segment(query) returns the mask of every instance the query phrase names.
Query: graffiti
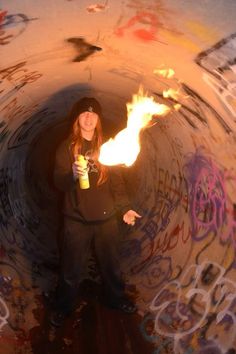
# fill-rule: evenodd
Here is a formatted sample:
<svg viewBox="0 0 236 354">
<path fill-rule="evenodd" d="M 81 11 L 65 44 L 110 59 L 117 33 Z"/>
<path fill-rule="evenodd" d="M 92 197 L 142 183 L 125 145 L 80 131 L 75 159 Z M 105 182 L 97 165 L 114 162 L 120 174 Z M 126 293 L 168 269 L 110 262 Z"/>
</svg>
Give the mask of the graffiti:
<svg viewBox="0 0 236 354">
<path fill-rule="evenodd" d="M 18 119 L 24 116 L 28 113 L 29 109 L 24 106 L 20 105 L 17 101 L 17 97 L 15 97 L 3 107 L 0 111 L 0 112 L 8 122 L 8 127 L 12 120 L 17 117 Z M 35 108 L 39 105 L 35 104 Z M 5 121 L 4 122 L 5 124 Z"/>
<path fill-rule="evenodd" d="M 12 291 L 12 278 L 8 276 L 4 276 L 0 274 L 0 294 L 5 297 L 9 296 L 9 295 Z"/>
<path fill-rule="evenodd" d="M 115 30 L 115 34 L 121 37 L 129 31 L 137 38 L 142 41 L 149 42 L 153 40 L 157 41 L 162 44 L 167 44 L 166 42 L 160 41 L 157 37 L 157 29 L 163 36 L 167 36 L 168 40 L 171 33 L 172 34 L 179 37 L 182 33 L 177 29 L 173 27 L 173 21 L 169 21 L 170 15 L 174 12 L 168 8 L 167 9 L 166 3 L 161 0 L 155 0 L 148 3 L 144 0 L 129 0 L 126 4 L 127 7 L 133 9 L 136 13 L 136 15 L 130 18 L 124 25 L 120 26 L 121 18 L 119 19 L 118 24 L 119 27 Z"/>
<path fill-rule="evenodd" d="M 188 209 L 188 187 L 186 179 L 183 175 L 179 174 L 178 178 L 174 174 L 170 174 L 168 170 L 165 170 L 159 167 L 158 193 L 160 197 L 161 194 L 165 200 L 169 200 L 169 202 L 176 205 L 181 204 L 186 212 Z"/>
<path fill-rule="evenodd" d="M 149 289 L 155 289 L 157 288 L 165 282 L 169 280 L 172 274 L 172 270 L 171 261 L 170 257 L 164 257 L 159 255 L 154 257 L 148 262 L 146 262 L 141 271 L 137 268 L 132 270 L 134 275 L 136 270 L 142 277 L 141 285 L 146 288 Z"/>
<path fill-rule="evenodd" d="M 56 115 L 56 111 L 51 111 L 47 108 L 44 108 L 37 112 L 32 116 L 28 119 L 23 122 L 14 132 L 11 136 L 8 142 L 8 149 L 12 149 L 17 148 L 20 146 L 28 144 L 34 139 L 36 133 L 37 135 L 39 131 L 40 130 L 47 125 L 52 124 L 53 124 L 53 120 L 52 118 Z M 35 110 L 36 105 L 32 107 L 26 111 L 24 111 L 25 114 Z M 50 118 L 52 119 L 47 119 Z"/>
<path fill-rule="evenodd" d="M 191 236 L 190 226 L 185 222 L 180 220 L 175 224 L 171 223 L 171 215 L 183 208 L 184 212 L 188 212 L 188 188 L 186 178 L 180 173 L 176 175 L 162 168 L 157 168 L 160 164 L 156 159 L 158 155 L 153 155 L 148 152 L 155 151 L 155 146 L 149 146 L 151 140 L 148 139 L 149 143 L 147 148 L 145 144 L 145 155 L 148 154 L 149 158 L 147 165 L 141 167 L 143 171 L 149 171 L 150 177 L 145 173 L 140 179 L 139 187 L 142 192 L 142 198 L 136 204 L 141 215 L 142 219 L 137 222 L 130 232 L 134 232 L 138 233 L 138 237 L 127 240 L 124 244 L 122 256 L 128 264 L 127 266 L 130 270 L 131 274 L 137 274 L 143 270 L 151 261 L 155 254 L 163 255 L 167 252 L 173 251 L 176 247 L 187 243 Z M 178 163 L 176 168 L 178 169 Z"/>
<path fill-rule="evenodd" d="M 143 336 L 148 342 L 155 343 L 155 345 L 158 349 L 153 352 L 152 354 L 161 354 L 163 349 L 167 352 L 172 352 L 171 349 L 173 349 L 172 346 L 172 340 L 168 338 L 163 338 L 155 333 L 153 324 L 155 319 L 154 315 L 149 313 L 150 314 L 145 315 L 142 321 L 140 326 L 140 330 Z"/>
<path fill-rule="evenodd" d="M 181 89 L 184 97 L 185 93 L 188 98 L 188 102 L 183 102 L 180 100 L 175 100 L 171 98 L 165 98 L 165 104 L 169 103 L 171 107 L 176 104 L 181 104 L 181 108 L 178 112 L 183 118 L 183 120 L 187 122 L 191 128 L 195 129 L 193 130 L 201 129 L 206 126 L 210 127 L 210 120 L 211 118 L 218 121 L 223 130 L 228 134 L 233 133 L 232 129 L 230 127 L 219 113 L 205 100 L 197 93 L 184 83 L 181 83 Z M 153 92 L 153 94 L 157 96 L 160 100 L 163 99 L 163 93 Z"/>
<path fill-rule="evenodd" d="M 0 85 L 3 85 L 7 82 L 12 82 L 15 86 L 12 90 L 12 88 L 7 92 L 2 95 L 0 99 L 0 103 L 2 106 L 0 111 L 0 115 L 4 117 L 5 120 L 2 121 L 0 127 L 1 131 L 0 136 L 0 141 L 1 145 L 9 136 L 10 132 L 9 125 L 13 119 L 17 117 L 18 119 L 24 116 L 32 111 L 32 107 L 28 108 L 18 103 L 18 98 L 16 97 L 12 98 L 10 97 L 16 93 L 26 85 L 34 82 L 39 79 L 43 75 L 35 71 L 30 72 L 25 66 L 26 62 L 24 61 L 1 70 L 0 71 L 0 77 L 3 81 L 0 81 Z M 33 109 L 36 108 L 39 104 L 34 104 Z M 6 91 L 6 89 L 3 89 L 2 92 Z M 2 144 L 1 148 L 4 146 Z M 4 102 L 9 101 L 6 103 Z"/>
<path fill-rule="evenodd" d="M 170 232 L 165 232 L 163 238 L 160 236 L 157 241 L 155 248 L 155 253 L 156 251 L 160 251 L 163 253 L 172 250 L 177 247 L 177 244 L 182 240 L 182 244 L 186 244 L 189 239 L 191 235 L 191 230 L 189 226 L 186 231 L 185 223 L 183 221 L 181 225 L 181 227 L 178 223 Z"/>
<path fill-rule="evenodd" d="M 232 83 L 228 82 L 228 80 L 224 78 L 222 74 L 219 74 L 218 79 L 218 80 L 213 79 L 212 77 L 204 73 L 203 76 L 203 80 L 210 86 L 220 99 L 225 105 L 233 116 L 236 117 L 236 106 L 235 102 L 236 96 L 236 74 L 235 77 L 235 81 Z"/>
<path fill-rule="evenodd" d="M 212 47 L 202 52 L 197 56 L 195 60 L 197 64 L 207 71 L 209 74 L 204 73 L 203 76 L 204 81 L 210 86 L 232 115 L 236 118 L 236 106 L 235 102 L 236 96 L 236 73 L 235 69 L 236 57 L 235 53 L 236 37 L 236 33 L 233 34 L 223 39 L 217 43 Z"/>
<path fill-rule="evenodd" d="M 73 62 L 80 62 L 85 60 L 96 51 L 100 51 L 103 49 L 101 48 L 90 44 L 86 42 L 83 38 L 77 37 L 67 38 L 67 42 L 72 43 L 76 49 L 77 53 L 78 52 L 77 56 L 73 59 Z"/>
<path fill-rule="evenodd" d="M 9 246 L 10 244 L 10 247 L 14 246 L 18 247 L 20 251 L 24 251 L 28 255 L 34 256 L 35 252 L 32 246 L 32 241 L 28 238 L 29 239 L 23 238 L 26 236 L 22 236 L 19 231 L 19 227 L 18 225 L 18 229 L 14 228 L 12 229 L 8 223 L 7 220 L 2 219 L 2 216 L 0 222 L 0 227 L 2 232 L 1 236 L 2 238 L 2 242 L 6 241 Z M 17 256 L 14 250 L 13 249 L 9 249 L 4 252 L 5 256 L 9 258 L 14 264 L 18 264 Z"/>
<path fill-rule="evenodd" d="M 150 219 L 154 219 L 156 224 L 158 223 L 158 229 L 155 231 L 164 231 L 168 225 L 170 220 L 169 219 L 170 214 L 182 203 L 186 208 L 187 198 L 186 200 L 187 192 L 187 187 L 185 178 L 180 175 L 176 179 L 176 176 L 172 174 L 169 174 L 168 170 L 164 171 L 161 167 L 158 172 L 159 176 L 157 188 L 155 192 L 155 201 L 154 205 L 152 209 L 147 209 L 143 208 L 141 211 L 141 214 L 147 216 L 149 220 L 147 222 L 149 223 Z M 144 230 L 146 227 L 144 225 Z"/>
<path fill-rule="evenodd" d="M 143 271 L 153 263 L 151 261 L 160 260 L 153 255 L 162 253 L 163 254 L 174 249 L 178 246 L 186 244 L 191 237 L 191 230 L 190 226 L 186 225 L 184 221 L 181 222 L 172 227 L 166 232 L 163 226 L 167 227 L 166 222 L 162 223 L 162 220 L 157 213 L 155 207 L 148 211 L 148 220 L 142 225 L 137 225 L 137 230 L 142 233 L 139 239 L 132 239 L 125 242 L 122 257 L 129 260 L 129 264 L 130 274 L 137 274 Z M 170 215 L 168 211 L 168 215 Z"/>
<path fill-rule="evenodd" d="M 194 134 L 190 133 L 191 139 L 194 146 L 195 150 L 199 149 L 199 147 L 204 147 L 205 151 L 207 151 L 207 153 L 211 153 L 213 148 L 212 143 L 210 142 L 208 137 L 204 137 L 203 135 L 199 136 L 198 134 Z"/>
<path fill-rule="evenodd" d="M 212 47 L 202 52 L 197 56 L 195 60 L 197 64 L 203 68 L 211 74 L 217 78 L 219 74 L 214 70 L 217 68 L 221 71 L 229 65 L 233 64 L 235 60 L 235 52 L 234 50 L 236 38 L 236 33 L 234 33 L 229 36 L 223 39 L 217 43 Z"/>
<path fill-rule="evenodd" d="M 35 234 L 36 230 L 39 228 L 40 224 L 40 218 L 32 212 L 32 208 L 31 208 L 26 204 L 25 199 L 21 198 L 14 198 L 14 199 L 11 204 L 12 209 L 14 216 L 14 218 L 18 221 L 19 225 L 21 225 L 28 230 L 33 234 Z"/>
<path fill-rule="evenodd" d="M 108 71 L 112 73 L 126 79 L 132 80 L 136 82 L 141 82 L 143 77 L 144 76 L 140 73 L 136 72 L 131 69 L 123 68 L 113 68 Z"/>
<path fill-rule="evenodd" d="M 25 240 L 19 237 L 19 225 L 16 229 L 10 227 L 9 218 L 14 217 L 19 223 L 19 224 L 26 228 L 34 234 L 39 226 L 39 219 L 36 215 L 32 214 L 32 209 L 26 206 L 24 199 L 24 204 L 20 203 L 19 205 L 19 199 L 14 198 L 14 202 L 11 201 L 9 195 L 9 186 L 12 182 L 12 178 L 9 173 L 8 169 L 0 169 L 0 204 L 2 211 L 0 215 L 0 226 L 2 233 L 2 240 L 5 239 L 11 246 L 15 244 L 22 250 L 27 250 L 31 249 L 31 243 L 29 240 Z"/>
<path fill-rule="evenodd" d="M 8 44 L 14 39 L 21 35 L 26 29 L 29 21 L 37 20 L 37 18 L 29 18 L 24 14 L 21 13 L 9 15 L 8 16 L 7 11 L 0 11 L 0 45 L 6 45 Z"/>
<path fill-rule="evenodd" d="M 149 29 L 137 29 L 132 31 L 133 35 L 142 40 L 147 41 L 157 40 L 156 36 L 157 28 L 159 24 L 157 18 L 154 14 L 147 12 L 139 12 L 138 14 L 134 16 L 124 25 L 120 27 L 115 30 L 115 34 L 120 37 L 122 37 L 123 36 L 125 31 L 129 29 L 134 27 L 136 24 L 140 24 L 141 23 L 149 26 Z"/>
<path fill-rule="evenodd" d="M 6 217 L 9 218 L 13 216 L 13 214 L 11 206 L 9 199 L 8 188 L 8 186 L 11 182 L 11 180 L 8 174 L 4 169 L 0 169 L 0 199 L 1 207 Z"/>
<path fill-rule="evenodd" d="M 155 331 L 159 334 L 175 339 L 175 348 L 179 347 L 183 338 L 193 333 L 205 325 L 209 315 L 216 314 L 216 325 L 221 324 L 227 319 L 231 326 L 235 329 L 236 325 L 236 317 L 231 305 L 235 304 L 236 294 L 236 283 L 230 279 L 225 277 L 225 269 L 215 262 L 204 261 L 201 265 L 191 265 L 184 273 L 179 281 L 175 280 L 164 286 L 153 299 L 150 306 L 151 311 L 157 313 L 155 319 Z M 217 270 L 208 285 L 201 280 L 206 278 L 206 269 L 213 266 Z M 227 345 L 230 347 L 235 339 L 235 330 L 230 330 Z M 198 299 L 198 312 L 193 312 L 189 306 L 192 301 Z M 212 301 L 214 295 L 215 301 Z M 189 286 L 186 288 L 186 283 Z"/>
<path fill-rule="evenodd" d="M 95 4 L 90 5 L 85 9 L 90 13 L 100 12 L 105 10 L 110 7 L 107 4 L 108 4 L 108 0 L 104 3 L 106 4 Z"/>
<path fill-rule="evenodd" d="M 0 78 L 4 80 L 8 80 L 13 83 L 16 84 L 18 89 L 22 88 L 24 86 L 29 83 L 32 83 L 39 79 L 42 75 L 36 71 L 30 72 L 29 71 L 26 67 L 26 61 L 24 61 L 6 68 L 0 70 Z"/>
<path fill-rule="evenodd" d="M 5 121 L 2 121 L 0 124 L 0 130 L 1 128 L 0 137 L 0 144 L 3 144 L 5 140 L 6 140 L 10 133 L 9 127 L 8 126 Z"/>
<path fill-rule="evenodd" d="M 3 327 L 3 326 L 7 324 L 7 320 L 9 316 L 10 315 L 9 310 L 4 300 L 0 297 L 0 333 L 2 329 Z"/>
<path fill-rule="evenodd" d="M 222 174 L 213 163 L 214 162 L 204 156 L 199 152 L 197 152 L 186 165 L 188 172 L 188 180 L 191 198 L 190 201 L 190 211 L 192 219 L 192 233 L 195 240 L 201 240 L 212 231 L 217 232 L 218 228 L 223 222 L 224 216 L 226 212 L 226 196 Z"/>
<path fill-rule="evenodd" d="M 202 154 L 201 150 L 198 150 L 195 155 L 191 155 L 185 167 L 188 177 L 191 219 L 192 225 L 192 236 L 194 239 L 199 241 L 203 239 L 211 233 L 220 235 L 220 239 L 224 242 L 230 239 L 232 242 L 235 249 L 236 246 L 235 234 L 236 224 L 234 213 L 234 205 L 227 196 L 226 187 L 226 182 L 230 177 L 228 173 L 220 170 L 210 157 L 207 157 Z M 235 177 L 231 177 L 232 181 L 234 186 L 236 182 Z"/>
<path fill-rule="evenodd" d="M 5 17 L 7 13 L 7 11 L 0 11 L 0 45 L 4 45 L 10 43 L 10 38 L 13 36 L 9 35 L 5 35 L 5 31 L 2 30 L 3 22 Z"/>
</svg>

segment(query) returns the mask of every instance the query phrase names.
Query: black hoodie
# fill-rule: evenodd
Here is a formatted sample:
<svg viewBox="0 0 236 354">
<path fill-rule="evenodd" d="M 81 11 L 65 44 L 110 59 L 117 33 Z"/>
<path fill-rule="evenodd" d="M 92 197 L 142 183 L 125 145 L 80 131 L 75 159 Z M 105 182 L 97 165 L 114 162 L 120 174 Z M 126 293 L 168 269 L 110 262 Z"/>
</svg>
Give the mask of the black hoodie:
<svg viewBox="0 0 236 354">
<path fill-rule="evenodd" d="M 72 166 L 74 159 L 70 146 L 71 146 L 71 137 L 63 141 L 57 150 L 55 163 L 54 178 L 55 186 L 60 190 L 64 192 L 64 202 L 63 213 L 68 216 L 79 221 L 86 222 L 91 222 L 102 221 L 108 219 L 118 211 L 124 213 L 130 209 L 132 209 L 128 198 L 124 181 L 119 167 L 108 167 L 108 180 L 99 186 L 97 185 L 98 175 L 95 161 L 89 159 L 89 173 L 90 189 L 80 189 L 79 185 L 79 181 L 75 180 L 72 171 Z M 89 150 L 91 150 L 91 141 L 83 139 L 82 154 L 89 157 Z"/>
</svg>

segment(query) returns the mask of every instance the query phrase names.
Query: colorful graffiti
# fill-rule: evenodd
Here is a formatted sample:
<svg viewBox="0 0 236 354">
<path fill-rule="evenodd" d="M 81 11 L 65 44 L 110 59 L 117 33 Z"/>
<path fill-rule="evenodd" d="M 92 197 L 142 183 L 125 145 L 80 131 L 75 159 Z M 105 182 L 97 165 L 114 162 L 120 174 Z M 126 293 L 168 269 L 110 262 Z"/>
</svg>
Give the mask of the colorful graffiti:
<svg viewBox="0 0 236 354">
<path fill-rule="evenodd" d="M 3 147 L 3 143 L 6 141 L 10 134 L 10 126 L 15 118 L 19 119 L 26 116 L 35 111 L 38 105 L 37 103 L 29 107 L 19 103 L 19 99 L 16 95 L 22 88 L 29 84 L 33 83 L 42 77 L 42 74 L 36 71 L 30 71 L 26 65 L 26 61 L 24 61 L 19 63 L 0 70 L 0 87 L 1 91 L 0 106 L 0 116 L 2 119 L 0 125 L 1 132 L 0 133 L 0 144 L 1 142 L 0 151 Z"/>
<path fill-rule="evenodd" d="M 150 310 L 156 313 L 155 318 L 155 329 L 157 333 L 174 339 L 174 352 L 182 351 L 189 345 L 193 344 L 193 338 L 197 330 L 203 333 L 203 328 L 215 313 L 215 322 L 210 322 L 207 331 L 210 331 L 210 326 L 221 326 L 224 332 L 227 332 L 227 342 L 221 343 L 221 345 L 226 350 L 231 348 L 235 340 L 235 334 L 236 318 L 234 313 L 234 309 L 236 296 L 236 283 L 229 278 L 225 278 L 226 270 L 218 264 L 210 261 L 206 261 L 199 265 L 190 265 L 182 275 L 181 280 L 170 282 L 162 288 L 154 298 L 150 306 Z M 214 267 L 216 272 L 214 278 L 207 283 L 203 283 L 204 272 L 210 265 Z M 192 348 L 193 350 L 200 349 L 202 345 L 206 348 L 207 344 L 211 344 L 198 333 L 197 346 Z M 186 336 L 187 343 L 183 340 Z M 206 336 L 206 331 L 203 335 Z"/>
<path fill-rule="evenodd" d="M 7 320 L 9 316 L 10 315 L 9 310 L 4 300 L 0 297 L 0 310 L 1 308 L 0 315 L 0 338 L 1 336 L 1 331 L 3 327 L 3 326 L 7 324 Z M 1 278 L 0 280 L 1 282 Z M 1 294 L 1 290 L 0 292 Z"/>
<path fill-rule="evenodd" d="M 157 39 L 157 30 L 159 22 L 158 21 L 156 15 L 153 14 L 148 12 L 141 12 L 134 16 L 129 20 L 127 22 L 125 25 L 119 27 L 115 30 L 115 34 L 120 37 L 124 36 L 125 31 L 132 28 L 137 24 L 143 23 L 148 24 L 146 25 L 150 27 L 148 29 L 144 28 L 140 29 L 136 29 L 132 31 L 132 34 L 139 39 L 146 41 L 158 40 Z"/>
<path fill-rule="evenodd" d="M 136 286 L 137 302 L 143 317 L 140 330 L 146 341 L 156 345 L 153 354 L 173 353 L 178 354 L 235 354 L 236 305 L 235 260 L 236 237 L 235 154 L 233 122 L 236 116 L 236 61 L 235 57 L 236 33 L 232 34 L 216 43 L 219 34 L 196 17 L 185 22 L 174 10 L 169 12 L 164 1 L 129 0 L 119 4 L 106 1 L 83 6 L 81 13 L 91 20 L 111 14 L 114 8 L 120 10 L 116 24 L 111 22 L 111 34 L 108 25 L 105 30 L 91 33 L 84 23 L 75 29 L 91 40 L 75 36 L 66 26 L 73 17 L 61 8 L 62 18 L 57 17 L 54 25 L 49 13 L 42 21 L 48 28 L 50 47 L 37 43 L 38 55 L 30 40 L 38 36 L 29 27 L 31 21 L 39 19 L 34 17 L 37 4 L 28 13 L 24 7 L 12 13 L 4 9 L 0 11 L 0 44 L 4 50 L 4 59 L 0 69 L 0 151 L 3 157 L 0 172 L 0 225 L 1 239 L 0 246 L 1 268 L 5 270 L 0 275 L 0 340 L 1 350 L 5 350 L 4 344 L 20 346 L 19 352 L 31 353 L 31 348 L 24 348 L 24 343 L 29 342 L 28 328 L 25 323 L 28 318 L 29 309 L 36 301 L 32 294 L 36 278 L 43 282 L 45 277 L 44 265 L 37 260 L 43 255 L 47 259 L 48 251 L 40 235 L 51 231 L 48 209 L 38 210 L 37 197 L 43 189 L 27 163 L 33 142 L 44 127 L 53 125 L 58 114 L 48 106 L 41 107 L 38 103 L 27 104 L 31 99 L 29 88 L 39 81 L 42 85 L 35 94 L 43 95 L 44 80 L 52 80 L 67 73 L 68 67 L 91 71 L 89 84 L 93 84 L 92 73 L 97 63 L 91 68 L 81 63 L 104 48 L 95 45 L 97 37 L 111 53 L 115 54 L 106 69 L 109 74 L 107 82 L 112 78 L 112 88 L 123 79 L 127 90 L 135 84 L 145 81 L 151 66 L 139 65 L 138 60 L 127 51 L 127 60 L 119 53 L 128 42 L 136 39 L 137 47 L 158 49 L 167 48 L 169 63 L 176 61 L 174 47 L 182 56 L 181 71 L 186 62 L 186 71 L 196 70 L 194 78 L 202 69 L 202 83 L 199 74 L 198 82 L 207 89 L 206 83 L 213 92 L 213 99 L 197 88 L 185 72 L 187 83 L 176 79 L 175 83 L 183 96 L 164 100 L 172 108 L 170 116 L 159 121 L 143 136 L 141 157 L 134 170 L 137 181 L 134 202 L 143 218 L 127 230 L 121 256 L 128 281 Z M 5 57 L 13 58 L 11 48 L 21 42 L 19 37 L 24 33 L 25 48 L 24 56 L 8 63 Z M 168 80 L 160 82 L 155 77 L 150 80 L 154 96 L 160 101 L 164 99 L 160 87 L 170 88 Z M 223 105 L 227 115 L 219 114 L 214 104 L 214 92 Z M 81 8 L 78 2 L 62 3 L 62 7 L 77 9 L 76 18 Z M 50 60 L 60 60 L 60 74 L 52 72 Z M 89 274 L 95 279 L 98 275 L 95 262 L 90 265 Z M 54 26 L 63 28 L 62 36 L 54 37 Z M 167 57 L 162 53 L 154 57 L 158 65 Z M 209 48 L 198 55 L 194 62 L 190 62 L 198 49 Z M 219 136 L 224 137 L 220 142 L 225 153 L 216 148 Z M 71 88 L 74 98 L 84 89 Z M 79 83 L 85 78 L 77 71 Z M 62 93 L 60 99 L 67 105 L 67 100 Z M 178 111 L 173 111 L 176 104 L 182 105 Z M 69 65 L 70 60 L 82 65 Z M 54 47 L 55 43 L 62 43 L 61 47 Z M 167 23 L 171 15 L 172 25 Z M 143 64 L 146 58 L 142 52 Z M 103 98 L 104 92 L 98 91 Z M 45 94 L 51 94 L 49 88 Z"/>
<path fill-rule="evenodd" d="M 228 196 L 227 189 L 227 185 L 230 179 L 229 172 L 226 172 L 219 168 L 211 157 L 204 156 L 199 149 L 194 155 L 189 156 L 189 160 L 184 167 L 188 178 L 190 205 L 190 212 L 192 227 L 192 237 L 199 242 L 211 233 L 218 235 L 223 243 L 230 240 L 235 249 L 235 239 L 236 223 L 234 213 L 234 205 Z M 235 187 L 236 180 L 233 176 L 231 182 Z"/>
<path fill-rule="evenodd" d="M 203 79 L 212 89 L 216 94 L 219 99 L 233 116 L 236 117 L 236 71 L 235 67 L 236 59 L 235 51 L 236 37 L 236 33 L 234 33 L 229 36 L 216 43 L 215 45 L 197 55 L 195 62 L 208 73 L 203 73 Z"/>
<path fill-rule="evenodd" d="M 19 36 L 26 30 L 29 21 L 37 20 L 39 18 L 30 18 L 26 15 L 22 13 L 12 14 L 8 14 L 8 11 L 4 11 L 0 10 L 0 45 L 6 45 Z"/>
</svg>

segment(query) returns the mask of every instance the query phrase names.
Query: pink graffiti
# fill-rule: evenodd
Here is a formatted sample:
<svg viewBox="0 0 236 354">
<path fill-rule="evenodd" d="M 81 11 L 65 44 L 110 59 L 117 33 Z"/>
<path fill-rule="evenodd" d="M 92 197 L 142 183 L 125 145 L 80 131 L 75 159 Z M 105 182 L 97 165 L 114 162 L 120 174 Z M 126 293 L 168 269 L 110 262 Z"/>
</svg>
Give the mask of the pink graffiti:
<svg viewBox="0 0 236 354">
<path fill-rule="evenodd" d="M 130 19 L 125 25 L 120 27 L 115 30 L 115 34 L 120 37 L 124 35 L 124 32 L 128 29 L 132 28 L 135 24 L 139 24 L 141 23 L 149 25 L 150 29 L 137 29 L 132 32 L 137 38 L 146 41 L 157 40 L 156 36 L 157 28 L 157 27 L 159 23 L 156 16 L 155 15 L 148 12 L 140 12 L 135 16 Z"/>
<path fill-rule="evenodd" d="M 9 39 L 13 38 L 12 37 L 12 35 L 5 35 L 5 31 L 3 29 L 2 31 L 3 24 L 5 20 L 5 16 L 7 15 L 7 11 L 0 11 L 0 45 L 8 44 L 9 43 Z"/>
<path fill-rule="evenodd" d="M 186 165 L 189 185 L 190 203 L 190 209 L 192 225 L 192 237 L 196 240 L 201 240 L 208 236 L 210 232 L 219 236 L 222 242 L 225 242 L 230 239 L 236 249 L 236 238 L 235 233 L 236 229 L 236 225 L 234 205 L 230 199 L 230 195 L 227 192 L 227 187 L 230 181 L 231 185 L 236 186 L 236 176 L 227 171 L 221 170 L 211 158 L 204 156 L 199 152 L 197 152 Z"/>
<path fill-rule="evenodd" d="M 7 11 L 0 11 L 0 26 L 1 26 L 7 13 Z"/>
</svg>

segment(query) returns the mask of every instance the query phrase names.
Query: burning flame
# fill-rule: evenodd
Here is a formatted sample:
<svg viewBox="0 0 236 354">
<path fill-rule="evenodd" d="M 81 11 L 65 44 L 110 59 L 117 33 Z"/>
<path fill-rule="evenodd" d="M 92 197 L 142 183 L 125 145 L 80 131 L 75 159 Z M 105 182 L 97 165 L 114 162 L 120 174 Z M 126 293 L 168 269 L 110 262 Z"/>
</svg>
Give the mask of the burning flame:
<svg viewBox="0 0 236 354">
<path fill-rule="evenodd" d="M 164 77 L 169 79 L 173 77 L 175 75 L 175 71 L 173 69 L 169 68 L 167 69 L 156 69 L 152 72 L 155 74 L 157 74 Z"/>
<path fill-rule="evenodd" d="M 138 94 L 133 95 L 132 103 L 127 103 L 127 110 L 128 114 L 127 127 L 119 132 L 113 139 L 111 138 L 101 146 L 99 160 L 102 164 L 112 166 L 120 164 L 123 164 L 130 167 L 135 161 L 140 151 L 139 136 L 140 130 L 145 127 L 151 120 L 153 115 L 166 115 L 171 109 L 165 105 L 155 102 L 153 97 L 145 95 L 142 88 L 140 88 Z"/>
<path fill-rule="evenodd" d="M 175 90 L 171 88 L 167 90 L 164 90 L 163 93 L 163 97 L 167 98 L 170 97 L 174 99 L 174 100 L 178 100 L 178 99 L 180 95 L 179 90 Z"/>
<path fill-rule="evenodd" d="M 174 107 L 174 108 L 177 112 L 181 107 L 181 104 L 175 104 Z"/>
</svg>

